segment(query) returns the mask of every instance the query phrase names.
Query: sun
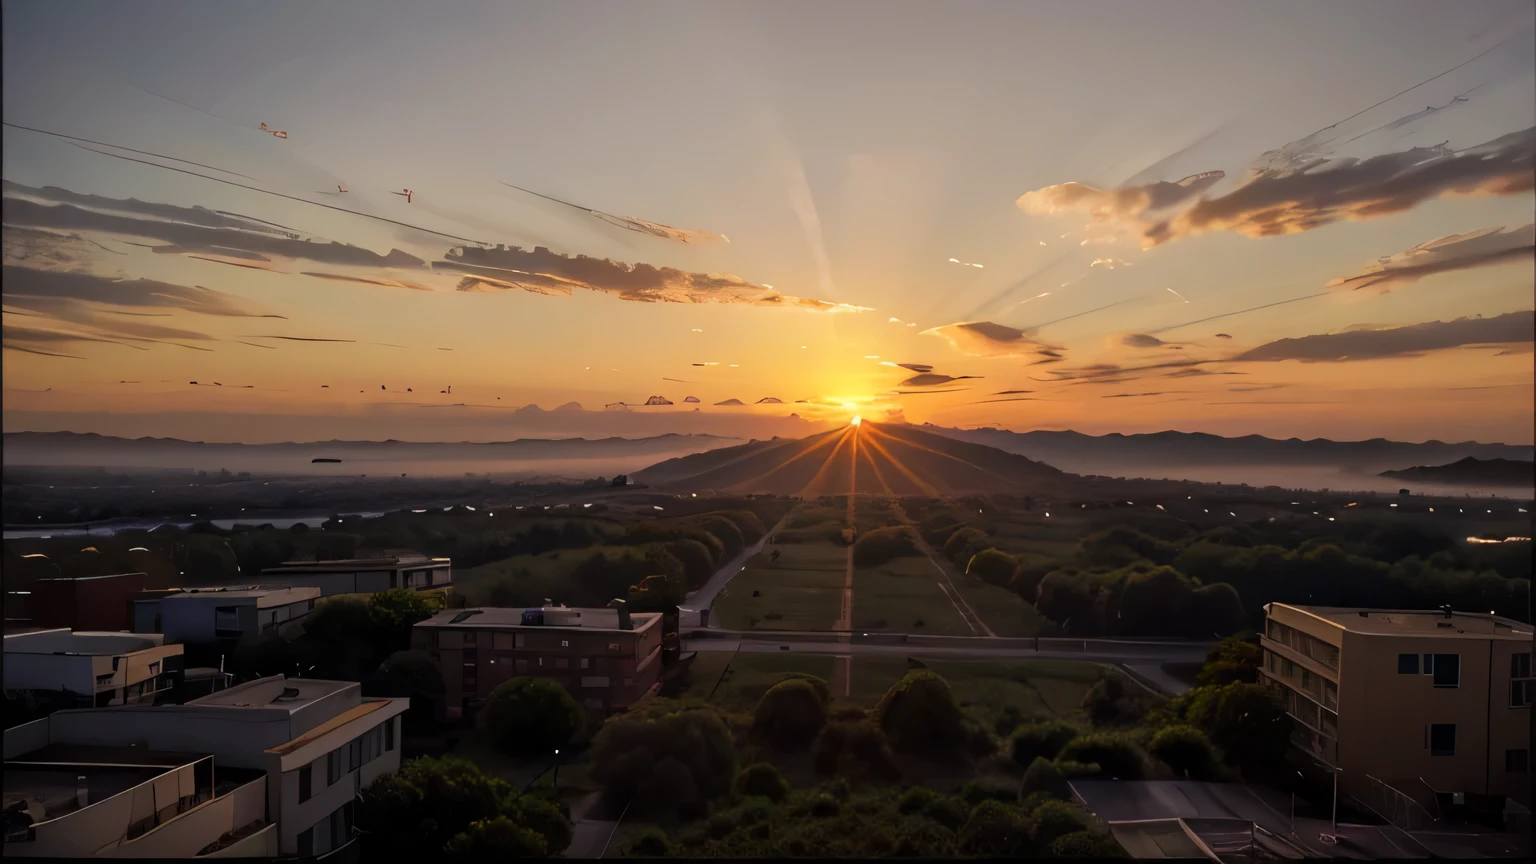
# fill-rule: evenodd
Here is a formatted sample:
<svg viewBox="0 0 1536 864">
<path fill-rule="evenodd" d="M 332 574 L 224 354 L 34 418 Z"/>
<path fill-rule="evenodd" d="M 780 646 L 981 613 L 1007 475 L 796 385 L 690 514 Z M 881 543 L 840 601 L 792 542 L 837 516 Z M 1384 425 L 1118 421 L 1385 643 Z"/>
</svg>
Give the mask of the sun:
<svg viewBox="0 0 1536 864">
<path fill-rule="evenodd" d="M 851 419 L 851 424 L 856 427 L 860 426 L 862 418 L 856 415 Z"/>
</svg>

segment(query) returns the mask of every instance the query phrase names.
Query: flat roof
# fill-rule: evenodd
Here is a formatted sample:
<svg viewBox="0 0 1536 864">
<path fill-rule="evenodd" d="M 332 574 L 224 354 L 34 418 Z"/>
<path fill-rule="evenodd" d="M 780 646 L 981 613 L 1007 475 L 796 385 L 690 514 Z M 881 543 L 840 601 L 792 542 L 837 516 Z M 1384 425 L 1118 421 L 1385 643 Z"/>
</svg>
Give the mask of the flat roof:
<svg viewBox="0 0 1536 864">
<path fill-rule="evenodd" d="M 291 712 L 324 698 L 361 685 L 357 682 L 320 680 L 314 679 L 290 679 L 280 675 L 243 683 L 187 702 L 187 706 L 240 708 L 283 708 Z"/>
<path fill-rule="evenodd" d="M 636 632 L 646 629 L 662 617 L 661 613 L 647 612 L 630 613 L 634 630 L 620 630 L 617 610 L 606 608 L 575 608 L 551 610 L 546 607 L 529 607 L 534 611 L 545 609 L 547 621 L 550 612 L 574 613 L 577 618 L 575 623 L 528 625 L 522 624 L 522 615 L 530 609 L 518 608 L 481 607 L 468 609 L 452 609 L 440 611 L 414 626 L 430 628 L 475 629 L 572 630 L 607 632 Z"/>
<path fill-rule="evenodd" d="M 325 572 L 407 568 L 431 565 L 451 565 L 451 558 L 434 558 L 419 554 L 407 555 L 344 559 L 331 559 L 316 561 L 286 561 L 277 566 L 262 569 L 263 573 L 309 572 Z"/>
<path fill-rule="evenodd" d="M 193 599 L 255 599 L 258 607 L 282 605 L 321 597 L 321 589 L 310 586 L 232 586 L 228 587 L 202 587 L 182 589 L 177 593 L 158 598 L 146 598 L 150 600 L 157 599 L 164 602 Z"/>
<path fill-rule="evenodd" d="M 87 793 L 87 807 L 159 777 L 171 769 L 156 767 L 18 764 L 6 762 L 3 771 L 3 803 L 7 809 L 19 804 L 25 807 L 33 824 L 58 818 L 81 809 L 78 798 L 79 778 L 84 776 Z"/>
<path fill-rule="evenodd" d="M 36 582 L 79 582 L 103 580 L 118 579 L 133 576 L 145 576 L 143 572 L 134 571 L 122 573 L 92 576 L 62 576 L 44 577 L 33 581 Z"/>
<path fill-rule="evenodd" d="M 7 761 L 7 764 L 16 763 L 92 766 L 118 766 L 155 767 L 168 769 L 180 767 L 207 758 L 210 754 L 189 752 L 156 750 L 135 746 L 50 743 L 41 748 L 26 753 Z"/>
<path fill-rule="evenodd" d="M 58 654 L 92 656 L 115 656 L 164 647 L 176 647 L 179 654 L 181 646 L 164 646 L 163 636 L 156 634 L 135 634 L 116 632 L 70 631 L 66 627 L 20 633 L 5 634 L 3 638 L 4 654 Z"/>
<path fill-rule="evenodd" d="M 375 701 L 364 702 L 336 716 L 296 738 L 265 751 L 281 756 L 286 755 L 353 721 L 363 717 L 377 710 L 391 706 L 393 699 L 380 699 Z"/>
<path fill-rule="evenodd" d="M 1273 606 L 1290 609 L 1328 622 L 1346 631 L 1369 635 L 1389 635 L 1452 638 L 1485 637 L 1495 639 L 1514 639 L 1531 641 L 1533 633 L 1532 625 L 1488 613 L 1453 611 L 1448 619 L 1443 611 L 1433 610 L 1368 609 L 1342 607 L 1308 606 L 1274 603 Z"/>
</svg>

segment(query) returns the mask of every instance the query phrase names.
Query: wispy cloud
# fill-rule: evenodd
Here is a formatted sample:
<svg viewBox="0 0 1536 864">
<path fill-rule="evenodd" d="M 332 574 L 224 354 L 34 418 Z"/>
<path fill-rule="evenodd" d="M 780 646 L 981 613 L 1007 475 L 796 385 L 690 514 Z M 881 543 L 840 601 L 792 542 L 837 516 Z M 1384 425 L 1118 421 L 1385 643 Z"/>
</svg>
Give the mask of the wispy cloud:
<svg viewBox="0 0 1536 864">
<path fill-rule="evenodd" d="M 1030 356 L 1043 349 L 1058 352 L 1062 350 L 1037 341 L 1026 331 L 987 321 L 952 323 L 922 331 L 926 335 L 935 335 L 947 339 L 955 349 L 970 356 L 993 357 L 1007 357 Z"/>
<path fill-rule="evenodd" d="M 1536 251 L 1536 223 L 1513 229 L 1490 228 L 1464 234 L 1448 236 L 1422 244 L 1406 251 L 1382 258 L 1353 274 L 1329 281 L 1328 288 L 1356 290 L 1373 286 L 1385 290 L 1393 286 L 1409 284 L 1436 274 L 1529 260 Z"/>
<path fill-rule="evenodd" d="M 1439 321 L 1381 330 L 1353 331 L 1283 339 L 1254 348 L 1232 359 L 1236 361 L 1268 361 L 1299 360 L 1305 362 L 1333 362 L 1419 356 L 1427 352 L 1476 345 L 1532 343 L 1536 329 L 1536 312 L 1522 311 L 1485 318 L 1462 318 L 1447 322 Z"/>
</svg>

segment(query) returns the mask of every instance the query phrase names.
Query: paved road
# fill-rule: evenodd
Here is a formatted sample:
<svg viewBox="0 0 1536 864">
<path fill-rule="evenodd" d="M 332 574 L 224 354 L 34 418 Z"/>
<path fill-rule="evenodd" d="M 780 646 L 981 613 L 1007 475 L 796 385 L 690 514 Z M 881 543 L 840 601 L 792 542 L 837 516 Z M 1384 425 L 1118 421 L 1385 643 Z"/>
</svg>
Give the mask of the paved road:
<svg viewBox="0 0 1536 864">
<path fill-rule="evenodd" d="M 1134 643 L 1103 640 L 1042 640 L 1041 649 L 998 643 L 1031 640 L 994 640 L 982 638 L 950 638 L 914 637 L 908 643 L 885 639 L 867 641 L 857 636 L 831 639 L 803 638 L 805 634 L 784 635 L 778 638 L 761 638 L 767 634 L 752 634 L 747 638 L 709 638 L 684 640 L 683 650 L 703 652 L 792 653 L 834 655 L 890 655 L 952 659 L 1068 659 L 1119 664 L 1155 665 L 1164 662 L 1186 662 L 1203 660 L 1208 646 L 1191 643 Z"/>
<path fill-rule="evenodd" d="M 735 575 L 742 571 L 749 560 L 761 550 L 784 526 L 795 510 L 793 508 L 755 544 L 745 549 L 738 556 L 718 570 L 703 587 L 693 592 L 688 593 L 685 598 L 685 608 L 695 610 L 710 609 L 719 593 Z"/>
</svg>

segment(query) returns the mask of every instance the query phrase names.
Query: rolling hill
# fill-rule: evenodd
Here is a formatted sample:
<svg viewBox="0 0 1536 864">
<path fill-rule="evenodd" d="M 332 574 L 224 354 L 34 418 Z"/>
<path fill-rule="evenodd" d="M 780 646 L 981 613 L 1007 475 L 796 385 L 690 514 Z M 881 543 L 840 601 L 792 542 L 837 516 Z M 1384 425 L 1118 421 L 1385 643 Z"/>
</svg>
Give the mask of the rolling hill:
<svg viewBox="0 0 1536 864">
<path fill-rule="evenodd" d="M 1044 464 L 985 445 L 955 440 L 911 426 L 866 422 L 799 439 L 771 439 L 684 456 L 659 463 L 632 476 L 633 481 L 654 486 L 748 493 L 768 493 L 812 497 L 860 492 L 905 495 L 945 496 L 977 493 L 1038 494 L 1075 485 L 1076 477 Z"/>
<path fill-rule="evenodd" d="M 1530 488 L 1536 480 L 1536 463 L 1529 461 L 1502 459 L 1480 459 L 1468 457 L 1450 464 L 1434 466 L 1417 466 L 1405 469 L 1384 471 L 1380 475 L 1406 481 L 1435 484 L 1471 484 Z"/>
</svg>

